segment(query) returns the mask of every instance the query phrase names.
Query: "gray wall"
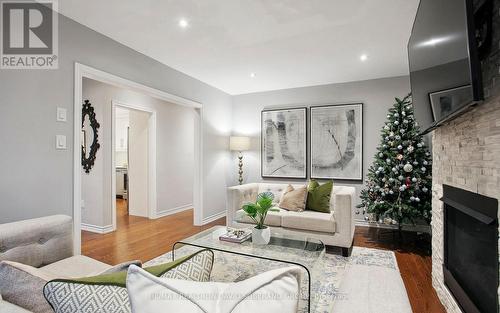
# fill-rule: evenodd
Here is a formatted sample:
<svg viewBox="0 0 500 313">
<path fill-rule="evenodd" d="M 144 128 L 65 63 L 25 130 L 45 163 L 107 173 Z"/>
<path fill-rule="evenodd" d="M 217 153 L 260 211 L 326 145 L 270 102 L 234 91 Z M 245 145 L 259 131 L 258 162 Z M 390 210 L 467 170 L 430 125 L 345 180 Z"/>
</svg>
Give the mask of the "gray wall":
<svg viewBox="0 0 500 313">
<path fill-rule="evenodd" d="M 363 167 L 365 176 L 372 162 L 377 146 L 380 142 L 380 130 L 385 122 L 388 109 L 393 105 L 395 97 L 404 97 L 410 89 L 408 76 L 327 85 L 298 88 L 233 96 L 233 134 L 238 135 L 252 136 L 252 149 L 244 154 L 245 183 L 262 181 L 273 182 L 281 182 L 290 180 L 262 179 L 260 175 L 260 114 L 262 109 L 280 107 L 307 106 L 318 104 L 335 104 L 359 102 L 363 102 L 363 137 L 364 141 L 363 150 Z M 353 181 L 336 181 L 335 184 L 355 186 L 359 195 L 363 182 Z M 236 156 L 233 154 L 232 183 L 237 185 L 237 177 Z"/>
<path fill-rule="evenodd" d="M 74 63 L 78 62 L 166 92 L 204 103 L 204 123 L 203 127 L 204 145 L 204 181 L 203 200 L 205 218 L 225 210 L 225 190 L 228 165 L 227 139 L 231 125 L 231 97 L 223 92 L 164 65 L 116 42 L 86 27 L 60 15 L 59 22 L 59 70 L 0 70 L 0 159 L 1 163 L 0 180 L 0 223 L 60 213 L 72 215 L 73 191 L 73 115 Z M 66 135 L 68 140 L 68 150 L 55 150 L 55 134 Z M 68 109 L 68 123 L 56 122 L 56 107 L 64 107 Z"/>
<path fill-rule="evenodd" d="M 100 147 L 93 170 L 87 174 L 82 168 L 82 198 L 84 202 L 82 209 L 82 223 L 105 227 L 112 224 L 112 203 L 114 199 L 111 186 L 112 178 L 111 174 L 115 167 L 112 163 L 112 101 L 119 101 L 124 103 L 148 108 L 156 113 L 156 138 L 157 148 L 156 162 L 157 174 L 156 178 L 157 200 L 157 212 L 153 212 L 154 215 L 165 213 L 175 208 L 193 205 L 194 132 L 194 126 L 195 114 L 194 109 L 174 104 L 132 91 L 113 86 L 90 79 L 83 79 L 82 99 L 88 99 L 93 105 L 100 126 L 99 131 Z M 132 113 L 130 118 L 132 126 Z M 130 181 L 129 186 L 134 182 Z M 143 173 L 147 175 L 147 170 Z"/>
</svg>

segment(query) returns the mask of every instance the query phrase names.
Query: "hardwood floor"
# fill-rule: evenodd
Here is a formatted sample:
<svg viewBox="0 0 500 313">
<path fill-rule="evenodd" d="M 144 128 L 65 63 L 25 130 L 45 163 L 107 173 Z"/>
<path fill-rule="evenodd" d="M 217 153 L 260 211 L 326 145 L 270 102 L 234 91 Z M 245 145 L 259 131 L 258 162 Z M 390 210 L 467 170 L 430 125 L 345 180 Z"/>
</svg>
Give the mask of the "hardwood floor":
<svg viewBox="0 0 500 313">
<path fill-rule="evenodd" d="M 117 203 L 117 231 L 106 234 L 98 234 L 82 231 L 82 254 L 109 264 L 114 264 L 138 258 L 144 262 L 170 251 L 172 244 L 176 241 L 190 236 L 215 225 L 224 225 L 226 219 L 222 218 L 209 224 L 199 227 L 192 225 L 193 217 L 193 210 L 186 211 L 154 220 L 140 217 L 128 216 L 126 212 L 126 202 L 120 199 Z M 444 313 L 445 311 L 432 287 L 431 276 L 430 236 L 419 237 L 415 233 L 403 232 L 401 239 L 398 233 L 388 230 L 364 227 L 356 227 L 354 242 L 355 246 L 367 247 L 394 251 L 397 259 L 399 267 L 409 298 L 414 313 Z"/>
<path fill-rule="evenodd" d="M 402 232 L 401 239 L 397 231 L 383 229 L 363 227 L 356 227 L 354 239 L 354 245 L 358 246 L 388 250 L 394 251 L 405 287 L 414 313 L 445 313 L 446 311 L 440 302 L 432 285 L 431 270 L 431 258 L 430 254 L 431 242 L 430 235 L 426 235 L 420 236 L 412 232 Z"/>
<path fill-rule="evenodd" d="M 225 217 L 203 226 L 193 226 L 193 210 L 184 211 L 176 214 L 153 220 L 143 217 L 129 216 L 126 211 L 126 201 L 122 200 L 117 200 L 117 231 L 105 234 L 98 234 L 86 231 L 82 231 L 82 254 L 112 265 L 129 260 L 133 260 L 138 259 L 144 262 L 170 251 L 173 244 L 177 241 L 195 234 L 216 225 L 225 225 Z"/>
</svg>

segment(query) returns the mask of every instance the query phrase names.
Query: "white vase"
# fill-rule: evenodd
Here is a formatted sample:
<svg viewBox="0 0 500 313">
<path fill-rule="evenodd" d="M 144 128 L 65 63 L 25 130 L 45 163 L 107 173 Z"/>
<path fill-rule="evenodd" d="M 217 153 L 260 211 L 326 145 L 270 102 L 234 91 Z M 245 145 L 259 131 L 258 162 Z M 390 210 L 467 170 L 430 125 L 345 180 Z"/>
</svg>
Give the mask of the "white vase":
<svg viewBox="0 0 500 313">
<path fill-rule="evenodd" d="M 265 226 L 266 227 L 262 229 L 252 228 L 252 243 L 258 245 L 267 245 L 270 241 L 271 236 L 270 229 L 269 227 Z"/>
</svg>

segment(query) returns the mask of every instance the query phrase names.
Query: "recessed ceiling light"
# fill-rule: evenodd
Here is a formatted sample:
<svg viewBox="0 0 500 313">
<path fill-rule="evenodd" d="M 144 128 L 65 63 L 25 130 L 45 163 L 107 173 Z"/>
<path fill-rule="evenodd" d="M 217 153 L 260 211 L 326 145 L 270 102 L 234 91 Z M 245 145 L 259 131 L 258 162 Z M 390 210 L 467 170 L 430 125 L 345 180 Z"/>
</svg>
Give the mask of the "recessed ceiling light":
<svg viewBox="0 0 500 313">
<path fill-rule="evenodd" d="M 365 61 L 368 59 L 368 55 L 364 54 L 363 53 L 360 57 L 360 60 L 364 62 Z"/>
<path fill-rule="evenodd" d="M 252 72 L 251 74 L 250 72 L 250 76 L 251 78 L 255 78 L 256 76 L 256 74 Z"/>
<path fill-rule="evenodd" d="M 182 18 L 181 18 L 178 23 L 179 27 L 183 28 L 187 28 L 189 26 L 189 22 L 186 19 Z"/>
</svg>

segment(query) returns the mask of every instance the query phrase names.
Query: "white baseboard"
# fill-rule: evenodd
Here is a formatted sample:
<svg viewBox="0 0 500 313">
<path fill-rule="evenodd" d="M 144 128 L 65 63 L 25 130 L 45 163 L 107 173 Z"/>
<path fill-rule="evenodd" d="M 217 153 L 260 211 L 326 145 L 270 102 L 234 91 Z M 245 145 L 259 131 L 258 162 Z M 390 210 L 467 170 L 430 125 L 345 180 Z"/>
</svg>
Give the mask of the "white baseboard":
<svg viewBox="0 0 500 313">
<path fill-rule="evenodd" d="M 114 231 L 113 226 L 114 225 L 99 226 L 90 224 L 82 223 L 81 224 L 81 230 L 87 231 L 95 233 L 103 234 L 108 233 Z"/>
<path fill-rule="evenodd" d="M 388 229 L 392 229 L 397 230 L 399 226 L 395 225 L 390 225 L 373 222 L 364 221 L 360 220 L 356 220 L 355 222 L 355 226 L 359 226 L 377 228 Z M 403 224 L 402 226 L 402 230 L 407 231 L 421 232 L 430 233 L 430 226 L 426 225 L 419 225 Z"/>
<path fill-rule="evenodd" d="M 187 204 L 182 206 L 181 206 L 164 210 L 161 211 L 156 213 L 152 218 L 155 219 L 167 216 L 172 214 L 179 213 L 186 210 L 193 209 L 193 204 Z"/>
<path fill-rule="evenodd" d="M 225 210 L 207 217 L 203 219 L 201 225 L 204 225 L 214 221 L 218 219 L 226 216 L 226 212 Z"/>
</svg>

